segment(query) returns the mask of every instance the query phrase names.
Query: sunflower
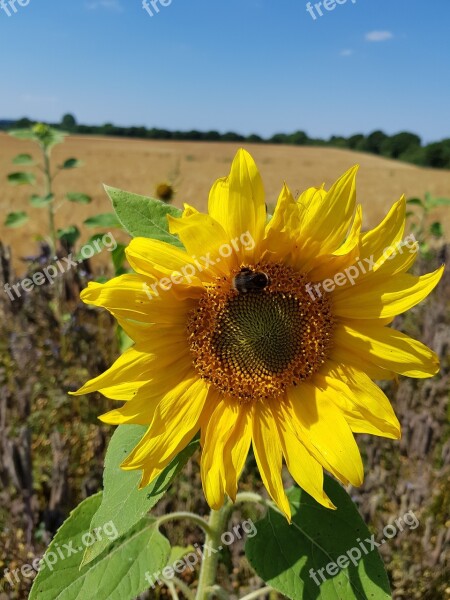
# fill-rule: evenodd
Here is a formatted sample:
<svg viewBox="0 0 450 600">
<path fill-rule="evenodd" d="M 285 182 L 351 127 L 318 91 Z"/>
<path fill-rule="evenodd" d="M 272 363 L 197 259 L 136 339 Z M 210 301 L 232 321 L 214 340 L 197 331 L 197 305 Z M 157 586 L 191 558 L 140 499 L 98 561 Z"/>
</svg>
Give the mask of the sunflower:
<svg viewBox="0 0 450 600">
<path fill-rule="evenodd" d="M 436 374 L 439 368 L 437 356 L 423 344 L 389 327 L 394 317 L 419 303 L 434 289 L 444 269 L 419 277 L 406 273 L 417 257 L 417 244 L 402 245 L 405 223 L 405 200 L 403 196 L 374 230 L 361 233 L 362 211 L 355 198 L 356 165 L 337 180 L 330 189 L 309 188 L 296 200 L 284 184 L 272 217 L 268 219 L 261 176 L 251 156 L 241 149 L 234 159 L 229 176 L 216 181 L 211 190 L 207 215 L 186 204 L 181 218 L 169 217 L 169 230 L 185 246 L 183 250 L 162 241 L 135 237 L 125 252 L 135 274 L 122 275 L 105 284 L 92 283 L 81 293 L 83 302 L 108 309 L 135 343 L 104 373 L 87 382 L 76 394 L 98 391 L 125 404 L 99 417 L 108 424 L 146 424 L 149 429 L 120 466 L 125 470 L 142 470 L 141 487 L 147 486 L 200 431 L 202 483 L 206 499 L 213 509 L 221 508 L 226 494 L 235 501 L 239 479 L 251 445 L 265 488 L 283 513 L 290 519 L 290 510 L 282 479 L 283 459 L 293 479 L 324 507 L 335 508 L 323 489 L 323 468 L 343 483 L 358 486 L 363 482 L 363 464 L 353 433 L 367 433 L 394 439 L 400 438 L 400 425 L 385 394 L 372 380 L 390 380 L 399 374 L 422 379 Z"/>
<path fill-rule="evenodd" d="M 173 187 L 170 183 L 166 182 L 161 182 L 156 186 L 155 191 L 156 198 L 168 203 L 172 201 L 175 193 L 175 191 Z"/>
</svg>

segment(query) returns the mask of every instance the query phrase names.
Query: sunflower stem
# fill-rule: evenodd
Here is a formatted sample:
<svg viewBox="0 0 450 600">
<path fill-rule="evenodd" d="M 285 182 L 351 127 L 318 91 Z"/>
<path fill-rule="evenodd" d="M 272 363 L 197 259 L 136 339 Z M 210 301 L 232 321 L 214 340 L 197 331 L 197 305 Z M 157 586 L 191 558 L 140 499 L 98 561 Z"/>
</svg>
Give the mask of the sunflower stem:
<svg viewBox="0 0 450 600">
<path fill-rule="evenodd" d="M 256 493 L 252 492 L 242 492 L 237 494 L 235 503 L 246 503 L 244 502 L 260 504 L 264 506 L 268 505 L 267 504 L 267 500 L 260 495 Z"/>
<path fill-rule="evenodd" d="M 217 597 L 220 600 L 229 600 L 229 595 L 221 586 L 216 584 L 206 589 L 206 592 Z"/>
<path fill-rule="evenodd" d="M 179 600 L 179 598 L 174 582 L 163 578 L 162 580 L 168 589 L 169 592 L 172 599 L 173 600 Z"/>
<path fill-rule="evenodd" d="M 175 512 L 166 514 L 158 518 L 156 524 L 158 528 L 164 523 L 176 519 L 187 519 L 191 521 L 200 527 L 204 531 L 207 536 L 213 533 L 208 522 L 197 514 L 186 511 Z"/>
<path fill-rule="evenodd" d="M 178 577 L 174 576 L 172 579 L 173 584 L 180 590 L 187 599 L 188 600 L 195 600 L 195 596 L 193 591 L 180 579 Z"/>
<path fill-rule="evenodd" d="M 196 600 L 207 600 L 215 585 L 216 576 L 221 547 L 221 536 L 225 531 L 232 509 L 232 503 L 227 499 L 221 509 L 217 511 L 212 510 L 208 522 L 210 531 L 206 536 L 202 565 L 200 570 L 199 581 L 196 596 Z"/>
<path fill-rule="evenodd" d="M 263 595 L 264 595 L 268 594 L 274 590 L 269 586 L 265 587 L 261 588 L 250 593 L 242 597 L 240 600 L 254 600 L 261 597 Z"/>
</svg>

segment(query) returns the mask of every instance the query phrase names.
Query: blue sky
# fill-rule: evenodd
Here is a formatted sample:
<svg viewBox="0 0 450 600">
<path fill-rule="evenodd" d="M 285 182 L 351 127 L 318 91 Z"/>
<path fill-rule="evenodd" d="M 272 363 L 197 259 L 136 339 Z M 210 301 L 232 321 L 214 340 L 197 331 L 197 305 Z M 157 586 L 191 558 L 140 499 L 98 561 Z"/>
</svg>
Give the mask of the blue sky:
<svg viewBox="0 0 450 600">
<path fill-rule="evenodd" d="M 349 0 L 330 11 L 321 8 L 323 17 L 314 9 L 315 21 L 307 11 L 305 0 L 174 0 L 152 17 L 142 8 L 142 0 L 31 0 L 9 17 L 0 9 L 1 90 L 0 95 L 0 118 L 28 117 L 58 121 L 65 112 L 73 112 L 79 122 L 96 124 L 111 122 L 122 125 L 142 125 L 176 129 L 213 129 L 265 135 L 304 129 L 312 136 L 347 135 L 381 128 L 390 134 L 404 129 L 418 133 L 427 142 L 450 136 L 450 0 Z"/>
</svg>

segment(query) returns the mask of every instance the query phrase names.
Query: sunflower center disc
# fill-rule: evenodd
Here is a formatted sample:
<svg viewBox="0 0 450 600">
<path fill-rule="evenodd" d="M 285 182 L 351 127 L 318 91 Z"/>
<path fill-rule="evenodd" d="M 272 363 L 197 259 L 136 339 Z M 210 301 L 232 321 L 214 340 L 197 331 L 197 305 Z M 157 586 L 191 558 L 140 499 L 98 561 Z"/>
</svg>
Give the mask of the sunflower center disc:
<svg viewBox="0 0 450 600">
<path fill-rule="evenodd" d="M 290 268 L 283 265 L 259 264 L 251 267 L 253 271 L 266 273 L 270 282 L 264 289 L 244 292 L 235 290 L 232 285 L 232 277 L 220 279 L 200 299 L 198 307 L 190 316 L 188 322 L 189 340 L 195 368 L 202 378 L 214 384 L 220 391 L 245 401 L 281 396 L 287 387 L 308 379 L 325 361 L 331 346 L 331 336 L 333 328 L 329 298 L 325 295 L 313 301 L 306 289 L 307 279 Z"/>
</svg>

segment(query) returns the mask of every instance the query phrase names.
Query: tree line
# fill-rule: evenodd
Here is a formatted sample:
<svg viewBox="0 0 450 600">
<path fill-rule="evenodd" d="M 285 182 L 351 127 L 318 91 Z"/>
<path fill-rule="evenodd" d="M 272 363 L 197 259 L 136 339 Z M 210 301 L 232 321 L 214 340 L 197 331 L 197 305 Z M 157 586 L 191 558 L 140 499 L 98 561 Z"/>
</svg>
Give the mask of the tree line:
<svg viewBox="0 0 450 600">
<path fill-rule="evenodd" d="M 291 134 L 277 133 L 270 137 L 264 138 L 256 134 L 246 136 L 233 132 L 221 133 L 215 130 L 203 132 L 198 130 L 180 131 L 173 131 L 157 128 L 147 128 L 143 126 L 123 127 L 108 123 L 99 126 L 78 124 L 75 117 L 71 114 L 65 114 L 59 123 L 50 124 L 54 127 L 71 133 L 146 139 L 189 141 L 220 141 L 303 146 L 317 146 L 341 148 L 370 153 L 388 158 L 396 159 L 422 166 L 450 169 L 450 137 L 424 146 L 419 135 L 405 131 L 390 136 L 379 130 L 373 132 L 367 135 L 362 134 L 356 134 L 349 137 L 339 136 L 332 136 L 327 140 L 309 137 L 305 131 L 297 131 Z M 14 128 L 30 127 L 34 122 L 25 117 L 17 121 L 0 121 L 0 129 L 6 130 Z"/>
</svg>

